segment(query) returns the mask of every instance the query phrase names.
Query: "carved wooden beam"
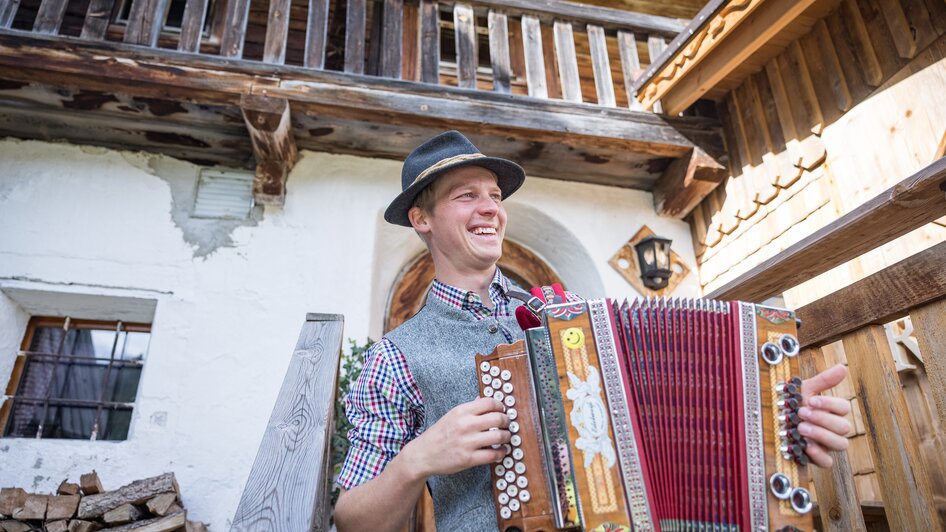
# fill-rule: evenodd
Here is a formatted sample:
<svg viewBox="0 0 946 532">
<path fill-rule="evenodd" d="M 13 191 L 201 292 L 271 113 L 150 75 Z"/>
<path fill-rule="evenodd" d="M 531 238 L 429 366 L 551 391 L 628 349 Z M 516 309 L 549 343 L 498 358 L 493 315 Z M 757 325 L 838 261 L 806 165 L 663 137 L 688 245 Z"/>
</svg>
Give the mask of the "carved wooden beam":
<svg viewBox="0 0 946 532">
<path fill-rule="evenodd" d="M 683 219 L 711 192 L 721 183 L 728 173 L 726 167 L 699 148 L 694 148 L 688 156 L 681 157 L 671 162 L 655 184 L 653 191 L 655 207 L 658 214 L 679 219 Z"/>
<path fill-rule="evenodd" d="M 285 185 L 288 174 L 294 165 L 298 153 L 292 133 L 289 104 L 286 98 L 274 98 L 258 95 L 242 95 L 240 102 L 240 107 L 250 136 L 257 165 L 253 186 L 253 194 L 257 203 L 273 205 L 283 205 L 285 198 Z"/>
</svg>

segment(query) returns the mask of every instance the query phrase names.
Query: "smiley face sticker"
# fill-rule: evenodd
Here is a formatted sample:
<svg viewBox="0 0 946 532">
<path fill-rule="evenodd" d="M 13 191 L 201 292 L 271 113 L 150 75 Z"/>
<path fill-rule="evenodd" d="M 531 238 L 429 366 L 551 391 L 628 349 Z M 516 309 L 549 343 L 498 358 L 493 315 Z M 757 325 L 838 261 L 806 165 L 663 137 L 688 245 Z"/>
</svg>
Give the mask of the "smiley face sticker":
<svg viewBox="0 0 946 532">
<path fill-rule="evenodd" d="M 570 349 L 579 349 L 585 345 L 585 337 L 581 328 L 577 327 L 564 329 L 561 334 L 564 346 Z"/>
</svg>

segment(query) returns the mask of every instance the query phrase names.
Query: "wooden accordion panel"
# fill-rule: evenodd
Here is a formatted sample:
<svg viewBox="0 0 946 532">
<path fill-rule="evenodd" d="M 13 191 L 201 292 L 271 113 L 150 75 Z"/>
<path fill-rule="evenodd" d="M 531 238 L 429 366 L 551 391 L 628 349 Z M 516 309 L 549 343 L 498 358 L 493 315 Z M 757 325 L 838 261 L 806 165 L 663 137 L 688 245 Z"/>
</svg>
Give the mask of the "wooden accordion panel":
<svg viewBox="0 0 946 532">
<path fill-rule="evenodd" d="M 702 300 L 648 300 L 618 305 L 606 299 L 547 306 L 544 326 L 526 331 L 527 354 L 518 343 L 476 358 L 515 373 L 516 402 L 519 419 L 519 446 L 541 461 L 526 470 L 542 472 L 527 478 L 531 493 L 538 494 L 543 483 L 542 500 L 537 497 L 520 514 L 497 503 L 500 530 L 549 530 L 577 528 L 585 530 L 812 530 L 804 440 L 796 430 L 801 399 L 795 318 L 790 311 L 737 302 L 726 303 Z M 497 384 L 481 378 L 481 391 Z M 494 470 L 494 493 L 499 497 Z"/>
</svg>

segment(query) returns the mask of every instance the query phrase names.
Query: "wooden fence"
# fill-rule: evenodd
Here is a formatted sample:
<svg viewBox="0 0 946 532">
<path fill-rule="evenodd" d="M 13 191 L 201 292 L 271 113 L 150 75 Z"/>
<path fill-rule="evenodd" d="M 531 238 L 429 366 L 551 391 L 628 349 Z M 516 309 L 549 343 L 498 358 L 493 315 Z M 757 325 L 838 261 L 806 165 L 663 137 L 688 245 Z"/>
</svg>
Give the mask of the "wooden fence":
<svg viewBox="0 0 946 532">
<path fill-rule="evenodd" d="M 641 110 L 633 96 L 632 84 L 650 60 L 666 47 L 667 40 L 683 29 L 687 21 L 553 0 L 478 0 L 471 2 L 420 0 L 225 0 L 187 0 L 179 21 L 171 22 L 167 15 L 174 0 L 89 0 L 87 10 L 78 13 L 68 0 L 0 0 L 0 31 L 10 29 L 37 34 L 70 36 L 92 41 L 116 41 L 131 45 L 175 50 L 185 54 L 215 55 L 226 58 L 254 60 L 277 67 L 285 64 L 414 81 L 577 102 L 588 102 L 610 107 L 625 106 Z"/>
</svg>

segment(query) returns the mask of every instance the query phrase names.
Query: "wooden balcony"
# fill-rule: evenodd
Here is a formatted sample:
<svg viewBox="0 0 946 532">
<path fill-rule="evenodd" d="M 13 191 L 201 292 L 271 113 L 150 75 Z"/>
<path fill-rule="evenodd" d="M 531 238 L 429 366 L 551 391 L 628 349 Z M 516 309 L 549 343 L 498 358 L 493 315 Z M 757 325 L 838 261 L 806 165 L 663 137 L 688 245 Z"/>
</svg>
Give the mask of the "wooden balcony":
<svg viewBox="0 0 946 532">
<path fill-rule="evenodd" d="M 668 214 L 683 215 L 722 179 L 723 146 L 717 122 L 713 117 L 660 115 L 640 109 L 632 91 L 634 81 L 686 21 L 550 0 L 479 0 L 475 2 L 376 0 L 0 0 L 0 135 L 72 142 L 163 153 L 202 164 L 257 168 L 257 199 L 279 203 L 284 193 L 282 183 L 299 149 L 400 159 L 425 138 L 449 127 L 464 131 L 486 153 L 513 158 L 534 175 L 641 189 L 669 190 Z"/>
</svg>

